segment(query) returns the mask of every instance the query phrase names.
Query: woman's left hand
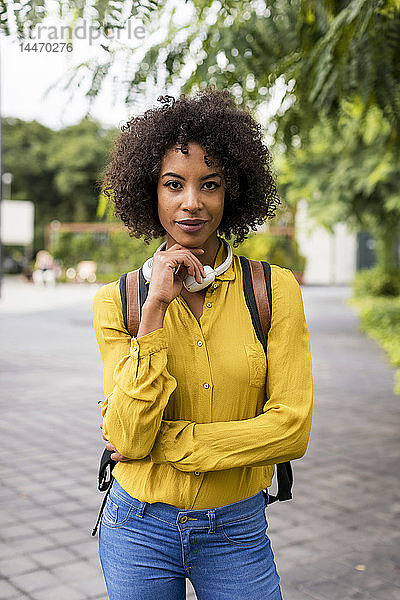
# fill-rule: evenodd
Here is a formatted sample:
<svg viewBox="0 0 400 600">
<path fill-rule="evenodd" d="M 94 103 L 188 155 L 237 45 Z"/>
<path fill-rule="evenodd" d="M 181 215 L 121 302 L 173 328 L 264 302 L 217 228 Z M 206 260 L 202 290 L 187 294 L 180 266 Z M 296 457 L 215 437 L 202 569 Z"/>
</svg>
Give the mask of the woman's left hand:
<svg viewBox="0 0 400 600">
<path fill-rule="evenodd" d="M 102 435 L 103 439 L 107 442 L 105 446 L 107 450 L 114 451 L 111 455 L 111 459 L 117 462 L 119 461 L 123 462 L 124 461 L 128 461 L 133 460 L 119 453 L 115 446 L 110 442 L 106 438 L 103 433 Z M 102 424 L 100 424 L 100 428 L 102 429 Z"/>
</svg>

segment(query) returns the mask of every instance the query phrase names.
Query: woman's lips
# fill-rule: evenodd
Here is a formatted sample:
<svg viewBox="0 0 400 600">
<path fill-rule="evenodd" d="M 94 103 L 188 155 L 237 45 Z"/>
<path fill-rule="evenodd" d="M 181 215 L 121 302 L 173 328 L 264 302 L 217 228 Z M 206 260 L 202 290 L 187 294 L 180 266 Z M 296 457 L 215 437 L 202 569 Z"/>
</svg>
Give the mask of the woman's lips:
<svg viewBox="0 0 400 600">
<path fill-rule="evenodd" d="M 187 223 L 183 223 L 177 222 L 176 223 L 181 229 L 188 232 L 192 232 L 200 230 L 207 222 L 208 221 L 204 221 L 204 222 L 196 224 L 197 225 L 191 225 Z"/>
</svg>

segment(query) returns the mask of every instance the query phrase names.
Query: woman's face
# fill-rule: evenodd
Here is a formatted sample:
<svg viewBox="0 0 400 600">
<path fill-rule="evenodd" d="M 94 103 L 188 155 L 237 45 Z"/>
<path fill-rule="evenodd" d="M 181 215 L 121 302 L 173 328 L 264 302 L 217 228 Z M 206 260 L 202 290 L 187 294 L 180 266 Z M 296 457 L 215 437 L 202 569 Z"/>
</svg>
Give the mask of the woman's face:
<svg viewBox="0 0 400 600">
<path fill-rule="evenodd" d="M 158 204 L 158 216 L 161 224 L 167 232 L 167 249 L 176 243 L 191 248 L 200 247 L 211 250 L 218 244 L 216 231 L 222 219 L 224 207 L 224 184 L 222 171 L 215 164 L 208 167 L 204 161 L 205 151 L 198 143 L 190 142 L 187 147 L 189 152 L 185 155 L 177 145 L 167 151 L 162 161 L 160 175 L 157 186 Z M 201 225 L 185 226 L 181 221 L 201 221 Z"/>
</svg>

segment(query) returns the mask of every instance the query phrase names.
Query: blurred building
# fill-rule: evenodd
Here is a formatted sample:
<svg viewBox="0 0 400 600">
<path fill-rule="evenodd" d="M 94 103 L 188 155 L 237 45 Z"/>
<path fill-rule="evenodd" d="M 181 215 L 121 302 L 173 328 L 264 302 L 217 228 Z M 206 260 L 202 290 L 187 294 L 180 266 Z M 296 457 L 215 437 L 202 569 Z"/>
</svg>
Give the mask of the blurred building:
<svg viewBox="0 0 400 600">
<path fill-rule="evenodd" d="M 314 284 L 347 285 L 351 283 L 357 270 L 370 267 L 375 263 L 375 242 L 368 232 L 355 233 L 351 231 L 345 223 L 336 223 L 331 233 L 323 227 L 317 226 L 307 214 L 307 201 L 303 200 L 298 204 L 296 216 L 296 237 L 300 252 L 306 257 L 306 265 L 304 275 L 304 284 Z"/>
</svg>

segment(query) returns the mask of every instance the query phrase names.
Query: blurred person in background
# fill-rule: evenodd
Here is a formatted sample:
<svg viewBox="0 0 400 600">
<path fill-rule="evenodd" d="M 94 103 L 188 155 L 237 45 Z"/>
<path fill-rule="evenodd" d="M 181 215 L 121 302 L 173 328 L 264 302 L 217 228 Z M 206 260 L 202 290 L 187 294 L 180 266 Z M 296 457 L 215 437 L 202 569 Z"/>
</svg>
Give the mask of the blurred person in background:
<svg viewBox="0 0 400 600">
<path fill-rule="evenodd" d="M 55 286 L 56 282 L 57 270 L 57 266 L 52 256 L 48 251 L 44 250 L 39 250 L 36 256 L 35 262 L 34 269 L 32 273 L 32 278 L 35 285 L 44 285 Z"/>
<path fill-rule="evenodd" d="M 265 510 L 275 464 L 303 457 L 309 440 L 312 415 L 312 370 L 309 338 L 299 286 L 291 270 L 271 265 L 272 319 L 268 337 L 268 365 L 263 347 L 257 337 L 244 299 L 241 261 L 224 238 L 236 237 L 234 246 L 242 242 L 251 229 L 274 216 L 279 199 L 271 171 L 269 152 L 261 137 L 261 128 L 247 111 L 238 108 L 229 93 L 209 88 L 192 97 L 160 96 L 162 105 L 132 119 L 124 126 L 102 177 L 104 188 L 115 204 L 116 212 L 135 237 L 145 237 L 145 241 L 165 236 L 165 242 L 155 251 L 137 336 L 132 338 L 125 327 L 118 280 L 98 289 L 93 304 L 94 326 L 104 367 L 104 400 L 101 405 L 103 438 L 117 463 L 100 523 L 99 554 L 110 600 L 184 600 L 186 578 L 190 579 L 199 600 L 282 600 L 280 582 L 267 530 Z M 189 291 L 184 284 L 190 275 L 198 285 L 197 291 Z M 214 280 L 202 287 L 211 266 L 218 271 Z"/>
</svg>

